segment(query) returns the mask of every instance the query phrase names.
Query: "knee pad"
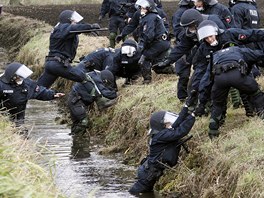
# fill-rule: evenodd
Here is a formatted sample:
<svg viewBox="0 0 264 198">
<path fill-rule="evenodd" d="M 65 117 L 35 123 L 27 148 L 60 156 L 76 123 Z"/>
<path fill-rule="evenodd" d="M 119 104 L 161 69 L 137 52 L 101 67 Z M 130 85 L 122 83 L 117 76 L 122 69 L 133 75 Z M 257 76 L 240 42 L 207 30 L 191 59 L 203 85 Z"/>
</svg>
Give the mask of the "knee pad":
<svg viewBox="0 0 264 198">
<path fill-rule="evenodd" d="M 81 122 L 75 123 L 73 124 L 71 128 L 71 133 L 72 135 L 79 134 L 84 134 L 89 125 L 89 122 L 86 116 L 85 118 L 80 121 Z"/>
<path fill-rule="evenodd" d="M 117 33 L 111 32 L 109 35 L 109 39 L 111 40 L 115 40 L 115 39 L 117 35 Z"/>
</svg>

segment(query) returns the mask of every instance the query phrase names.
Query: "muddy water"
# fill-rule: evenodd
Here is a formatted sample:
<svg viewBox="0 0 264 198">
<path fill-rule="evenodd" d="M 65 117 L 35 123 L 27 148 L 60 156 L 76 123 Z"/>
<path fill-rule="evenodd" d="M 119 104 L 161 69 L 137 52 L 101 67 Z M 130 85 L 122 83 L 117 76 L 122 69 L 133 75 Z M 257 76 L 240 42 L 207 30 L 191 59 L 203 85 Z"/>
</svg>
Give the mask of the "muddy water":
<svg viewBox="0 0 264 198">
<path fill-rule="evenodd" d="M 135 180 L 134 180 L 136 169 L 133 167 L 125 165 L 121 163 L 121 157 L 117 155 L 110 157 L 99 155 L 98 152 L 101 146 L 95 141 L 91 139 L 91 145 L 86 142 L 79 139 L 74 139 L 69 135 L 70 129 L 64 125 L 59 125 L 55 123 L 55 120 L 58 115 L 57 107 L 54 102 L 47 102 L 31 100 L 28 105 L 26 113 L 27 121 L 26 123 L 33 127 L 29 138 L 36 140 L 39 145 L 44 145 L 49 149 L 44 153 L 50 158 L 55 157 L 54 161 L 55 165 L 54 173 L 57 186 L 67 197 L 96 197 L 101 198 L 134 197 L 127 192 Z M 159 197 L 158 193 L 145 194 L 139 197 Z"/>
</svg>

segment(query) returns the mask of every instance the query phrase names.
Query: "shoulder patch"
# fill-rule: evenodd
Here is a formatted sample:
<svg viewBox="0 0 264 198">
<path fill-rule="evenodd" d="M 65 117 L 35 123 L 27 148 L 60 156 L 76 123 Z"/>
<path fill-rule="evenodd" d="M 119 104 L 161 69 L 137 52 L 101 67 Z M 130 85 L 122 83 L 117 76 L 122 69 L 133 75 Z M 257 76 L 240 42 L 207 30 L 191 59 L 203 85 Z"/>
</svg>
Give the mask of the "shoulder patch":
<svg viewBox="0 0 264 198">
<path fill-rule="evenodd" d="M 231 16 L 227 16 L 226 18 L 225 16 L 225 21 L 228 23 L 230 23 L 232 20 Z"/>
<path fill-rule="evenodd" d="M 244 40 L 248 37 L 244 34 L 239 34 L 238 36 L 238 40 Z"/>
</svg>

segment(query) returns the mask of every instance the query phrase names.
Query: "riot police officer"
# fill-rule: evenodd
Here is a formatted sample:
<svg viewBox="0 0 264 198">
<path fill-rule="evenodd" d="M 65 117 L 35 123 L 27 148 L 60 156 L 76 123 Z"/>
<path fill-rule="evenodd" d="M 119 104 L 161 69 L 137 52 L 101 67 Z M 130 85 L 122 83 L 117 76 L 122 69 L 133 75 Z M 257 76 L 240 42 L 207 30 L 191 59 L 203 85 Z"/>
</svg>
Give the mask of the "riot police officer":
<svg viewBox="0 0 264 198">
<path fill-rule="evenodd" d="M 182 36 L 185 32 L 185 31 L 184 27 L 180 25 L 180 20 L 182 15 L 186 10 L 194 7 L 194 3 L 193 0 L 182 0 L 179 2 L 179 6 L 175 13 L 173 15 L 172 20 L 173 32 L 176 39 L 176 41 L 180 41 L 180 40 Z"/>
<path fill-rule="evenodd" d="M 48 88 L 53 84 L 58 77 L 62 77 L 68 79 L 78 82 L 81 82 L 85 80 L 85 74 L 77 68 L 72 67 L 70 64 L 75 57 L 79 41 L 78 36 L 79 33 L 74 32 L 79 31 L 91 29 L 97 29 L 101 27 L 97 24 L 89 24 L 85 23 L 81 24 L 77 24 L 84 18 L 75 11 L 69 10 L 65 10 L 60 13 L 59 18 L 59 22 L 54 28 L 50 35 L 50 40 L 49 53 L 47 57 L 46 57 L 44 74 L 42 74 L 38 80 L 38 85 L 44 86 Z"/>
<path fill-rule="evenodd" d="M 112 67 L 113 63 L 113 56 L 115 53 L 115 49 L 111 48 L 99 48 L 93 52 L 81 58 L 80 57 L 81 61 L 76 67 L 86 72 L 89 72 L 95 70 L 101 71 L 110 67 Z"/>
<path fill-rule="evenodd" d="M 252 50 L 248 48 L 242 48 L 235 46 L 216 51 L 213 55 L 212 60 L 213 65 L 209 65 L 206 73 L 200 84 L 200 88 L 199 89 L 201 93 L 205 93 L 209 90 L 205 90 L 206 88 L 210 90 L 210 86 L 212 86 L 211 94 L 212 104 L 211 116 L 210 120 L 209 129 L 209 137 L 212 138 L 219 135 L 219 130 L 220 124 L 224 122 L 226 110 L 227 98 L 230 87 L 234 87 L 243 93 L 249 95 L 249 100 L 252 104 L 256 112 L 260 117 L 264 118 L 264 93 L 260 91 L 259 87 L 256 81 L 252 75 L 248 75 L 250 69 L 246 63 L 258 60 L 264 60 L 264 55 L 263 50 Z M 212 44 L 211 36 L 212 32 L 205 33 L 200 30 L 200 38 L 204 39 L 206 43 Z"/>
<path fill-rule="evenodd" d="M 141 73 L 141 68 L 138 62 L 141 56 L 141 52 L 139 49 L 137 42 L 131 39 L 127 39 L 122 43 L 121 48 L 117 49 L 113 57 L 113 64 L 107 69 L 110 70 L 114 75 L 114 76 L 126 78 L 125 85 L 129 85 L 132 84 L 132 79 L 134 79 L 140 75 Z"/>
<path fill-rule="evenodd" d="M 234 19 L 235 27 L 243 29 L 246 29 L 259 28 L 260 22 L 259 12 L 258 12 L 255 1 L 253 0 L 230 0 L 231 4 L 233 5 L 230 9 Z"/>
<path fill-rule="evenodd" d="M 211 43 L 203 42 L 198 49 L 194 59 L 193 63 L 196 68 L 193 74 L 191 85 L 191 91 L 193 92 L 198 91 L 200 81 L 205 73 L 208 64 L 211 51 L 214 52 L 226 47 L 234 45 L 242 45 L 251 44 L 253 48 L 255 47 L 259 48 L 258 42 L 264 41 L 264 30 L 255 29 L 245 30 L 236 28 L 232 28 L 227 30 L 223 30 L 218 27 L 217 24 L 209 20 L 204 20 L 198 27 L 198 36 L 200 41 L 204 39 L 205 35 L 210 36 Z M 203 106 L 205 104 L 200 104 Z"/>
<path fill-rule="evenodd" d="M 24 123 L 26 106 L 27 102 L 31 99 L 44 100 L 44 101 L 51 100 L 58 98 L 65 95 L 62 93 L 56 93 L 55 91 L 47 89 L 41 86 L 38 86 L 36 82 L 28 78 L 33 72 L 29 68 L 23 64 L 17 62 L 13 62 L 6 67 L 4 74 L 1 75 L 0 80 L 0 100 L 1 102 L 0 109 L 9 113 L 11 120 L 15 122 L 17 127 Z"/>
<path fill-rule="evenodd" d="M 184 34 L 181 39 L 177 44 L 172 50 L 168 58 L 164 62 L 160 63 L 160 67 L 164 67 L 173 63 L 176 62 L 175 66 L 176 70 L 176 74 L 180 77 L 177 86 L 177 96 L 181 101 L 185 100 L 188 95 L 187 91 L 187 87 L 190 73 L 191 69 L 191 65 L 193 57 L 196 51 L 197 46 L 199 46 L 199 42 L 197 36 L 197 28 L 199 24 L 203 21 L 208 19 L 216 22 L 220 27 L 225 29 L 225 26 L 217 15 L 204 15 L 200 13 L 194 9 L 188 9 L 182 14 L 180 23 L 183 28 L 185 28 Z M 186 61 L 186 57 L 183 57 L 184 55 L 188 57 Z"/>
<path fill-rule="evenodd" d="M 149 123 L 151 128 L 148 134 L 150 138 L 149 145 L 149 153 L 147 157 L 142 160 L 137 172 L 137 180 L 134 184 L 130 189 L 129 192 L 133 194 L 144 193 L 152 191 L 155 184 L 159 179 L 162 175 L 165 168 L 174 166 L 177 164 L 179 153 L 181 149 L 181 139 L 189 133 L 195 123 L 195 119 L 194 114 L 190 114 L 187 107 L 183 107 L 183 108 L 179 115 L 168 111 L 159 111 L 152 114 Z"/>
<path fill-rule="evenodd" d="M 73 86 L 68 98 L 68 108 L 69 106 L 72 121 L 71 134 L 75 135 L 76 134 L 84 134 L 90 123 L 87 114 L 87 110 L 88 106 L 95 102 L 96 102 L 99 110 L 106 108 L 114 104 L 116 100 L 114 100 L 117 96 L 115 89 L 116 86 L 113 74 L 108 70 L 100 71 L 93 71 L 86 73 L 86 77 L 87 81 L 83 83 L 76 82 Z"/>
<path fill-rule="evenodd" d="M 234 27 L 234 20 L 232 15 L 229 9 L 224 5 L 220 3 L 219 4 L 217 0 L 195 0 L 194 5 L 195 3 L 195 8 L 199 11 L 204 14 L 215 14 L 219 16 L 219 17 L 223 22 L 227 28 L 231 28 Z"/>
<path fill-rule="evenodd" d="M 139 46 L 142 51 L 141 59 L 140 57 L 139 62 L 141 66 L 142 74 L 144 80 L 143 83 L 148 85 L 152 79 L 151 70 L 152 64 L 155 60 L 155 59 L 160 57 L 166 51 L 170 48 L 170 43 L 168 39 L 168 33 L 164 25 L 162 18 L 158 14 L 155 8 L 155 4 L 153 0 L 138 0 L 136 3 L 136 7 L 140 8 L 141 16 L 142 17 L 140 21 L 139 30 L 140 34 L 139 39 Z"/>
<path fill-rule="evenodd" d="M 119 35 L 117 35 L 116 40 L 117 44 L 118 43 L 128 35 L 132 33 L 133 33 L 133 38 L 137 41 L 138 41 L 139 33 L 139 27 L 140 21 L 142 16 L 141 15 L 140 9 L 137 9 L 133 15 L 131 17 L 128 24 L 127 24 Z M 157 10 L 158 14 L 163 20 L 165 28 L 169 31 L 169 24 L 167 19 L 167 15 L 164 11 L 164 10 L 157 7 L 154 8 Z"/>
<path fill-rule="evenodd" d="M 105 17 L 105 16 L 108 12 L 109 20 L 109 39 L 110 45 L 108 45 L 112 48 L 115 48 L 115 39 L 118 33 L 118 31 L 121 33 L 126 24 L 125 22 L 126 16 L 127 11 L 128 13 L 129 7 L 121 5 L 123 4 L 130 3 L 134 3 L 134 1 L 132 0 L 104 0 L 101 7 L 99 19 L 100 20 Z"/>
</svg>

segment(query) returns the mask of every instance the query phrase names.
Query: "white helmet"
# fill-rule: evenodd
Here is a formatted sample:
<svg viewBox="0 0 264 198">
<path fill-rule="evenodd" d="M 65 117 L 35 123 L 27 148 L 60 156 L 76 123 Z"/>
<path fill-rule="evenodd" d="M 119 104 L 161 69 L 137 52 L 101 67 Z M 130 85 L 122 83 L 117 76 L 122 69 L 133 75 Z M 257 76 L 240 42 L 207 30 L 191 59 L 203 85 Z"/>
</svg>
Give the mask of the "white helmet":
<svg viewBox="0 0 264 198">
<path fill-rule="evenodd" d="M 218 35 L 221 31 L 219 28 L 216 23 L 210 20 L 205 20 L 201 22 L 197 29 L 199 30 L 197 30 L 198 34 L 198 37 L 199 41 L 200 41 L 207 37 L 214 35 Z"/>
</svg>

